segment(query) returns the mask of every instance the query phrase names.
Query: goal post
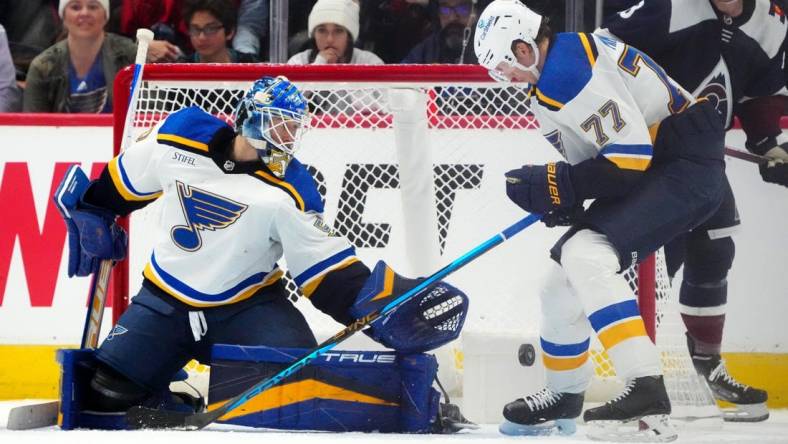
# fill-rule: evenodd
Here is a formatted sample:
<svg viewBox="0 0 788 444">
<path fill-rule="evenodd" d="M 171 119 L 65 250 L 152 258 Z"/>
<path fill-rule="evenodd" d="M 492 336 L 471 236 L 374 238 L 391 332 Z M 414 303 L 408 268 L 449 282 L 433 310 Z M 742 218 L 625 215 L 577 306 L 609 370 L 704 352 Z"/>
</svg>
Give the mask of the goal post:
<svg viewBox="0 0 788 444">
<path fill-rule="evenodd" d="M 405 276 L 428 275 L 464 251 L 523 216 L 522 211 L 506 197 L 503 173 L 518 166 L 560 160 L 557 151 L 540 135 L 523 87 L 493 82 L 481 67 L 468 65 L 353 65 L 185 64 L 154 64 L 146 68 L 131 132 L 136 137 L 176 110 L 195 105 L 231 123 L 235 103 L 254 80 L 264 75 L 284 75 L 301 88 L 310 103 L 310 126 L 296 155 L 312 172 L 324 200 L 327 221 L 356 247 L 359 257 L 370 267 L 381 258 Z M 471 300 L 465 330 L 489 340 L 508 332 L 526 332 L 538 338 L 539 308 L 538 291 L 550 265 L 549 250 L 563 231 L 539 225 L 448 279 L 466 292 Z M 639 305 L 649 333 L 659 346 L 673 403 L 706 409 L 701 414 L 694 410 L 685 416 L 713 416 L 714 405 L 705 383 L 696 376 L 685 347 L 684 331 L 661 258 L 650 259 L 624 273 L 639 296 Z M 130 231 L 130 259 L 116 265 L 113 277 L 113 322 L 128 304 L 129 288 L 138 289 L 141 270 L 153 241 L 148 234 L 156 225 L 156 203 L 133 215 Z M 615 374 L 605 353 L 597 348 L 592 352 L 598 380 L 615 380 Z M 441 366 L 462 377 L 462 341 L 453 352 L 441 354 Z M 118 74 L 114 89 L 116 103 L 125 103 L 132 71 L 125 69 Z M 312 326 L 333 333 L 338 325 L 308 317 Z M 125 122 L 125 110 L 115 107 L 115 122 Z M 511 350 L 512 365 L 517 365 L 517 348 Z M 115 147 L 120 145 L 119 127 L 115 128 Z M 290 281 L 287 287 L 295 298 L 296 288 Z"/>
</svg>

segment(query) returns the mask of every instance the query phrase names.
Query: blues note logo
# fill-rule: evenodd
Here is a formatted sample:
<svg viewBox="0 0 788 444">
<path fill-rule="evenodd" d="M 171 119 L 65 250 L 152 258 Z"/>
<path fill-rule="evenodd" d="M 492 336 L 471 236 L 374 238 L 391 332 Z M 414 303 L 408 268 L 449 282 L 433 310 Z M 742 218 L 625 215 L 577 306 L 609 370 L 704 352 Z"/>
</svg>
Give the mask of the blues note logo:
<svg viewBox="0 0 788 444">
<path fill-rule="evenodd" d="M 229 199 L 176 181 L 177 188 L 182 208 L 187 224 L 174 226 L 171 230 L 171 237 L 178 247 L 187 251 L 196 251 L 202 246 L 200 231 L 222 229 L 236 222 L 248 206 Z"/>
</svg>

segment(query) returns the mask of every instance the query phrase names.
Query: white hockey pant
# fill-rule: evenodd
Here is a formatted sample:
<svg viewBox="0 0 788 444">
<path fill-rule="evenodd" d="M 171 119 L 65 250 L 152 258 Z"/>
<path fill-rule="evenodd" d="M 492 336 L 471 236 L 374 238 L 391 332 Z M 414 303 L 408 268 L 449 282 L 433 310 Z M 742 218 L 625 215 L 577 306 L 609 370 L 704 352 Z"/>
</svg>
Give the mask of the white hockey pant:
<svg viewBox="0 0 788 444">
<path fill-rule="evenodd" d="M 661 365 L 657 349 L 648 336 L 638 310 L 635 295 L 623 275 L 618 273 L 619 265 L 617 254 L 605 235 L 586 229 L 578 232 L 563 244 L 561 255 L 562 266 L 556 265 L 551 271 L 541 293 L 542 319 L 540 331 L 547 385 L 552 391 L 578 393 L 586 390 L 593 372 L 593 364 L 589 358 L 589 335 L 594 332 L 612 360 L 618 376 L 624 380 L 644 376 L 661 374 Z"/>
</svg>

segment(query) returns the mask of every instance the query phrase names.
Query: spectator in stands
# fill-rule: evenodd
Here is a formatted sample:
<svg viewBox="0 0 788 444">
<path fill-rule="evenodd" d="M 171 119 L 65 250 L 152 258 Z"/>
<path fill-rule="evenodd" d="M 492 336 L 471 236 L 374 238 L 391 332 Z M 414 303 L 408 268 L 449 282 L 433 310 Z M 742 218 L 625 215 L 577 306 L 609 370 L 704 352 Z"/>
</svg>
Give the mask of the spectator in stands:
<svg viewBox="0 0 788 444">
<path fill-rule="evenodd" d="M 432 12 L 435 8 L 434 4 L 429 4 L 429 0 L 364 0 L 361 4 L 360 16 L 361 20 L 360 33 L 357 46 L 374 52 L 383 59 L 384 63 L 399 63 L 410 51 L 414 47 L 431 34 L 438 26 Z"/>
<path fill-rule="evenodd" d="M 0 22 L 4 25 L 12 58 L 17 69 L 17 79 L 22 81 L 32 60 L 45 49 L 55 43 L 62 30 L 60 20 L 57 15 L 58 0 L 26 0 L 24 1 L 0 1 Z"/>
<path fill-rule="evenodd" d="M 237 51 L 243 53 L 253 54 L 261 60 L 267 59 L 262 55 L 267 53 L 267 43 L 266 39 L 268 35 L 270 4 L 269 0 L 242 0 L 239 7 L 237 30 L 232 42 L 232 47 Z"/>
<path fill-rule="evenodd" d="M 292 56 L 287 64 L 371 64 L 378 65 L 384 63 L 376 54 L 353 46 L 359 32 L 359 5 L 351 0 L 318 0 L 311 11 L 308 21 L 308 26 L 310 41 L 309 48 Z M 310 109 L 317 114 L 323 113 L 336 114 L 363 112 L 369 112 L 376 108 L 376 104 L 379 99 L 377 91 L 364 93 L 357 90 L 352 93 L 324 91 L 309 91 L 304 94 L 310 102 Z"/>
<path fill-rule="evenodd" d="M 19 91 L 16 82 L 16 72 L 10 52 L 5 28 L 0 23 L 0 112 L 15 112 L 20 110 Z"/>
<path fill-rule="evenodd" d="M 124 37 L 103 31 L 108 19 L 109 0 L 60 0 L 58 11 L 67 33 L 67 37 L 44 51 L 34 59 L 28 71 L 23 103 L 23 111 L 36 112 L 106 113 L 111 111 L 113 94 L 112 83 L 117 72 L 123 67 L 134 63 L 136 48 L 134 42 Z"/>
<path fill-rule="evenodd" d="M 195 51 L 191 56 L 181 59 L 181 61 L 195 63 L 249 63 L 258 61 L 256 54 L 242 53 L 228 46 L 235 34 L 238 14 L 238 10 L 230 0 L 187 0 L 183 10 L 184 21 L 188 24 L 191 43 Z"/>
<path fill-rule="evenodd" d="M 181 19 L 181 13 L 183 6 L 184 0 L 122 0 L 120 16 L 120 33 L 126 36 L 134 37 L 138 28 L 147 28 L 154 32 L 154 40 L 150 43 L 147 56 L 147 61 L 152 63 L 163 62 L 174 62 L 183 55 L 184 50 L 190 50 L 187 25 Z"/>
<path fill-rule="evenodd" d="M 357 3 L 351 0 L 318 0 L 311 11 L 308 22 L 309 35 L 310 39 L 309 48 L 292 56 L 287 63 L 292 64 L 383 64 L 382 60 L 375 53 L 354 47 L 354 42 L 359 32 L 359 7 Z"/>
<path fill-rule="evenodd" d="M 476 18 L 472 18 L 473 5 L 471 0 L 437 0 L 437 16 L 440 27 L 419 44 L 415 46 L 401 62 L 405 64 L 418 63 L 422 64 L 435 63 L 443 63 L 454 64 L 459 63 L 476 64 L 476 59 L 473 47 L 473 32 Z"/>
</svg>

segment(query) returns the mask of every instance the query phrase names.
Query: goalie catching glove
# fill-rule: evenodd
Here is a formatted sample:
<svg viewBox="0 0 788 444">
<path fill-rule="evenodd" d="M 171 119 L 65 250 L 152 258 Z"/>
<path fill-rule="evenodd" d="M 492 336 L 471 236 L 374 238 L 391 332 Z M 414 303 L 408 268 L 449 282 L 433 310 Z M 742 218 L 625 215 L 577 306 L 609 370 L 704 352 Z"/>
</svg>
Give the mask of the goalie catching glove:
<svg viewBox="0 0 788 444">
<path fill-rule="evenodd" d="M 388 314 L 374 321 L 366 332 L 371 338 L 387 347 L 394 349 L 402 353 L 418 353 L 434 349 L 457 338 L 462 328 L 468 309 L 468 297 L 457 288 L 444 282 L 439 281 L 416 296 L 404 302 Z M 356 319 L 361 318 L 383 307 L 420 283 L 424 279 L 408 279 L 398 275 L 383 261 L 379 261 L 364 285 L 349 312 Z"/>
<path fill-rule="evenodd" d="M 68 276 L 86 276 L 98 270 L 101 260 L 109 259 L 117 261 L 122 259 L 126 256 L 127 238 L 125 231 L 115 223 L 115 216 L 110 211 L 87 204 L 83 201 L 83 197 L 90 185 L 90 181 L 78 165 L 72 165 L 58 187 L 53 198 L 56 206 L 64 220 L 67 228 L 69 247 L 68 270 Z"/>
</svg>

